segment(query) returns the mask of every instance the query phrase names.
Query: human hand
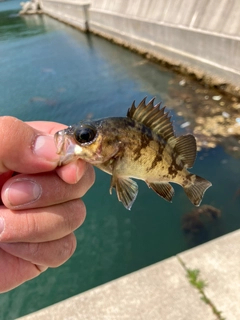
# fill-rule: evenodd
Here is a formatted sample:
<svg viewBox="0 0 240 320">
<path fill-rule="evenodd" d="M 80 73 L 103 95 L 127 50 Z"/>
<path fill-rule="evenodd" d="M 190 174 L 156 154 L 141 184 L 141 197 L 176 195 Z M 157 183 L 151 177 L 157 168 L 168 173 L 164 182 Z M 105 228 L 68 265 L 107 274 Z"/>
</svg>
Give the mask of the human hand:
<svg viewBox="0 0 240 320">
<path fill-rule="evenodd" d="M 5 292 L 37 276 L 49 267 L 57 267 L 70 258 L 76 247 L 76 241 L 73 231 L 79 227 L 85 219 L 86 211 L 84 204 L 80 199 L 92 185 L 94 181 L 94 172 L 92 167 L 81 159 L 62 167 L 57 167 L 59 157 L 56 152 L 53 136 L 55 132 L 64 128 L 65 126 L 57 123 L 49 122 L 33 122 L 25 123 L 15 118 L 9 117 L 0 117 L 0 188 L 1 192 L 0 207 L 0 292 Z"/>
</svg>

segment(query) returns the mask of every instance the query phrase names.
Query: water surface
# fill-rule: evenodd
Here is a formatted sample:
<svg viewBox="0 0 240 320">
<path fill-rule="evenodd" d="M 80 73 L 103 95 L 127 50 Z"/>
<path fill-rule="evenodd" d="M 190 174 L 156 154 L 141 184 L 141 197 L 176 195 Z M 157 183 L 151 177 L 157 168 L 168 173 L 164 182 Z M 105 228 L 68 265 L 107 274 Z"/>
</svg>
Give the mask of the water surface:
<svg viewBox="0 0 240 320">
<path fill-rule="evenodd" d="M 76 253 L 67 263 L 56 269 L 50 269 L 39 277 L 11 291 L 0 296 L 1 319 L 12 319 L 34 311 L 134 271 L 239 228 L 240 222 L 239 143 L 240 139 L 237 132 L 238 101 L 223 96 L 219 97 L 219 93 L 202 87 L 197 83 L 186 79 L 148 61 L 139 56 L 96 36 L 84 34 L 46 16 L 18 16 L 18 3 L 14 1 L 0 3 L 0 115 L 12 115 L 25 121 L 34 120 L 45 120 L 61 122 L 69 125 L 75 123 L 76 119 L 95 118 L 110 116 L 124 116 L 133 99 L 139 102 L 145 96 L 155 96 L 157 101 L 163 101 L 171 112 L 177 134 L 192 132 L 196 134 L 201 149 L 192 171 L 210 180 L 213 184 L 204 197 L 203 205 L 210 205 L 222 211 L 220 217 L 214 219 L 208 214 L 200 218 L 200 228 L 184 231 L 183 218 L 194 209 L 181 188 L 176 185 L 173 204 L 168 203 L 149 190 L 143 182 L 139 182 L 139 195 L 130 213 L 118 202 L 115 194 L 109 195 L 110 177 L 97 170 L 96 183 L 84 198 L 88 214 L 84 225 L 76 231 L 78 246 Z"/>
</svg>

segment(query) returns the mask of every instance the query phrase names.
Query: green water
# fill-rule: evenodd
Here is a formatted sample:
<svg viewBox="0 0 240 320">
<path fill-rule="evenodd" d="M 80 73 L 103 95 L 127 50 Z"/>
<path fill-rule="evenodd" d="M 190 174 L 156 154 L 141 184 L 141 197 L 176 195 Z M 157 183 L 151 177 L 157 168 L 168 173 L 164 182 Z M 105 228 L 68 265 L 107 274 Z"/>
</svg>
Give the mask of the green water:
<svg viewBox="0 0 240 320">
<path fill-rule="evenodd" d="M 69 125 L 75 123 L 77 119 L 124 115 L 133 100 L 139 102 L 144 96 L 153 97 L 167 104 L 173 116 L 175 129 L 178 134 L 193 131 L 197 112 L 212 113 L 205 106 L 204 97 L 217 95 L 217 92 L 208 90 L 193 82 L 182 85 L 182 77 L 145 60 L 139 56 L 93 35 L 87 35 L 45 16 L 18 17 L 18 1 L 0 2 L 0 115 L 12 115 L 24 120 L 47 120 L 61 122 Z M 180 187 L 175 187 L 176 193 L 172 204 L 168 203 L 149 190 L 143 182 L 139 182 L 139 195 L 130 213 L 118 202 L 115 194 L 109 195 L 109 176 L 97 170 L 96 183 L 84 198 L 88 213 L 84 225 L 76 231 L 78 246 L 76 253 L 67 263 L 56 269 L 50 269 L 39 277 L 9 292 L 0 295 L 0 319 L 12 319 L 34 311 L 134 271 L 239 228 L 240 224 L 240 209 L 239 184 L 240 162 L 236 152 L 229 152 L 227 138 L 222 138 L 215 148 L 206 148 L 201 150 L 192 171 L 205 177 L 213 183 L 213 187 L 208 190 L 204 198 L 203 204 L 211 205 L 221 210 L 221 217 L 216 220 L 203 221 L 203 227 L 197 232 L 187 233 L 183 230 L 182 219 L 193 207 Z M 210 109 L 219 106 L 219 102 L 210 101 Z M 185 109 L 190 100 L 194 109 Z M 226 106 L 227 98 L 223 97 Z M 191 125 L 186 126 L 187 120 Z"/>
</svg>

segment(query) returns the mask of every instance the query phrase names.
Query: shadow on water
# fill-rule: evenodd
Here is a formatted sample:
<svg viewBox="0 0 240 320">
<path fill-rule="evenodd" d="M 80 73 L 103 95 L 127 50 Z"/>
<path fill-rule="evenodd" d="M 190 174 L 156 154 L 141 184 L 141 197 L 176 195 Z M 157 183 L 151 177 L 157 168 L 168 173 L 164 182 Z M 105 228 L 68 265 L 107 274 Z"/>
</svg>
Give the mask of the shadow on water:
<svg viewBox="0 0 240 320">
<path fill-rule="evenodd" d="M 46 16 L 19 17 L 16 10 L 6 8 L 6 4 L 0 3 L 0 114 L 16 116 L 23 120 L 46 120 L 62 122 L 70 125 L 81 119 L 114 116 L 124 116 L 134 99 L 138 103 L 145 96 L 155 96 L 157 101 L 163 101 L 171 112 L 177 135 L 192 132 L 197 136 L 199 151 L 195 165 L 191 171 L 210 180 L 213 184 L 204 197 L 205 211 L 196 211 L 188 200 L 181 187 L 174 185 L 175 195 L 172 203 L 167 203 L 149 189 L 144 182 L 139 182 L 139 195 L 130 213 L 117 200 L 116 194 L 109 196 L 110 177 L 96 169 L 96 183 L 84 198 L 88 212 L 84 225 L 76 231 L 78 247 L 73 257 L 60 268 L 50 269 L 39 277 L 11 291 L 0 296 L 1 319 L 12 319 L 36 310 L 166 258 L 197 245 L 237 229 L 240 225 L 240 214 L 239 149 L 240 145 L 239 120 L 240 105 L 238 100 L 221 95 L 217 92 L 163 68 L 139 56 L 96 36 L 84 34 Z M 211 212 L 221 212 L 214 219 Z"/>
</svg>

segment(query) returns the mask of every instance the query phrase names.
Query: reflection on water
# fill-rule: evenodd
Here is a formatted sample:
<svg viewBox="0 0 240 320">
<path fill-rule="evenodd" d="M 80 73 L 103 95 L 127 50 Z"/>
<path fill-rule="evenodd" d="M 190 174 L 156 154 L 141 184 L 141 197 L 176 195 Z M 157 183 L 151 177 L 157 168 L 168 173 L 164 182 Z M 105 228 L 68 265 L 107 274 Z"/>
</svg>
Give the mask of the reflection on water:
<svg viewBox="0 0 240 320">
<path fill-rule="evenodd" d="M 35 36 L 46 32 L 42 17 L 41 15 L 25 16 L 19 16 L 15 10 L 10 10 L 1 12 L 0 27 L 0 41 L 8 41 L 12 38 L 26 37 Z"/>
<path fill-rule="evenodd" d="M 0 115 L 12 115 L 24 120 L 46 120 L 62 122 L 70 125 L 81 119 L 111 116 L 124 116 L 135 98 L 137 104 L 145 96 L 156 96 L 156 102 L 164 101 L 173 116 L 175 130 L 178 135 L 193 131 L 198 138 L 199 152 L 193 171 L 211 181 L 213 185 L 206 193 L 203 203 L 208 209 L 214 207 L 222 213 L 217 219 L 212 219 L 209 214 L 197 213 L 180 187 L 174 186 L 176 192 L 172 204 L 165 201 L 149 190 L 143 182 L 139 182 L 139 195 L 130 213 L 118 202 L 115 194 L 109 196 L 110 177 L 102 172 L 97 171 L 96 183 L 84 198 L 88 212 L 85 223 L 76 233 L 78 240 L 78 248 L 73 257 L 65 264 L 59 268 L 49 270 L 39 277 L 0 297 L 0 307 L 3 319 L 12 319 L 41 308 L 168 257 L 199 244 L 237 229 L 240 225 L 239 139 L 239 101 L 222 95 L 217 92 L 175 74 L 124 49 L 95 36 L 83 34 L 46 16 L 36 16 L 20 17 L 16 15 L 18 9 L 13 10 L 13 1 L 0 3 Z M 182 221 L 186 217 L 188 233 Z"/>
</svg>

